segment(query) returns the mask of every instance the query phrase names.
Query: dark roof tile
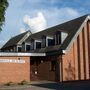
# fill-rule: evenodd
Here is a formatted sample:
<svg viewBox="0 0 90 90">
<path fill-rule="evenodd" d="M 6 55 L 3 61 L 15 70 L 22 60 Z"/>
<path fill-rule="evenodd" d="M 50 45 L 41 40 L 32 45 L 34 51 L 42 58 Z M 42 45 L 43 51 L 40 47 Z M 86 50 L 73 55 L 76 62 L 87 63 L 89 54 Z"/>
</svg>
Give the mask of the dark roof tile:
<svg viewBox="0 0 90 90">
<path fill-rule="evenodd" d="M 26 41 L 30 41 L 32 39 L 40 39 L 43 35 L 47 36 L 50 35 L 48 36 L 52 35 L 51 36 L 55 34 L 55 32 L 59 31 L 68 33 L 69 35 L 71 32 L 75 32 L 80 26 L 88 15 L 87 15 L 80 17 L 66 22 L 58 25 L 44 30 L 37 33 L 33 34 L 28 38 L 27 37 Z"/>
<path fill-rule="evenodd" d="M 38 52 L 39 53 L 44 52 L 48 52 L 61 50 L 65 50 L 69 44 L 76 33 L 84 21 L 88 15 L 84 15 L 86 16 L 82 16 L 78 18 L 71 20 L 62 24 L 49 28 L 45 30 L 31 35 L 26 41 L 30 41 L 32 39 L 30 38 L 35 39 L 41 38 L 43 35 L 47 35 L 45 36 L 52 34 L 53 34 L 57 31 L 60 31 L 68 33 L 68 36 L 67 37 L 61 45 L 50 46 L 48 47 L 42 48 L 37 50 L 33 50 L 30 52 L 36 52 L 34 53 Z"/>
<path fill-rule="evenodd" d="M 8 41 L 6 43 L 1 49 L 3 49 L 17 44 L 24 36 L 24 34 L 25 36 L 27 32 L 25 32 L 23 33 L 13 37 Z"/>
</svg>

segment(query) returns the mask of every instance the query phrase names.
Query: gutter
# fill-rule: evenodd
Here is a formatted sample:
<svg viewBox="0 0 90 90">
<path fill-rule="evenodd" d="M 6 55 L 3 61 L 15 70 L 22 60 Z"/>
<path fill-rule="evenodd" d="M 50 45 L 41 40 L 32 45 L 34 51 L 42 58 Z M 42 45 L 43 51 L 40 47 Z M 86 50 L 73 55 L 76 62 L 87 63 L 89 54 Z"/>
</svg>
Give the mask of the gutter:
<svg viewBox="0 0 90 90">
<path fill-rule="evenodd" d="M 46 53 L 15 53 L 11 52 L 13 53 L 9 52 L 0 52 L 0 56 L 46 56 Z"/>
</svg>

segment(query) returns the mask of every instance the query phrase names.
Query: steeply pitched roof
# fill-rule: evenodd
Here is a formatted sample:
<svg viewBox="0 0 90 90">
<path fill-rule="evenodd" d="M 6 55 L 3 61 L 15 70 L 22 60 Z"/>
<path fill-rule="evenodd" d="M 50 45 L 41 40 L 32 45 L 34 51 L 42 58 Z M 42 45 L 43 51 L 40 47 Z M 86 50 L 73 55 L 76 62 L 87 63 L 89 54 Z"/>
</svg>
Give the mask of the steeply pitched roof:
<svg viewBox="0 0 90 90">
<path fill-rule="evenodd" d="M 50 46 L 43 48 L 29 51 L 32 53 L 46 53 L 50 55 L 51 53 L 55 53 L 53 54 L 58 53 L 62 53 L 62 50 L 66 50 L 70 45 L 73 40 L 74 38 L 75 40 L 75 36 L 79 30 L 81 26 L 84 22 L 86 19 L 88 15 L 83 15 L 85 16 L 82 16 L 78 18 L 71 20 L 61 24 L 47 29 L 37 33 L 30 35 L 26 40 L 26 42 L 30 41 L 32 39 L 41 39 L 41 38 L 43 35 L 48 36 L 53 35 L 58 31 L 64 32 L 68 33 L 68 35 L 64 41 L 61 45 Z M 21 40 L 19 39 L 22 39 L 27 32 L 24 33 L 19 35 L 18 35 L 10 39 L 2 48 L 5 48 L 10 46 L 15 45 Z"/>
<path fill-rule="evenodd" d="M 31 35 L 26 41 L 30 41 L 31 37 L 33 39 L 38 39 L 42 37 L 43 35 L 47 35 L 45 36 L 49 35 L 53 35 L 56 31 L 60 31 L 68 33 L 68 36 L 67 37 L 61 45 L 50 46 L 43 48 L 35 50 L 29 51 L 31 52 L 35 53 L 34 52 L 36 53 L 45 52 L 49 53 L 47 52 L 57 51 L 55 52 L 62 50 L 66 50 L 66 49 L 72 40 L 76 33 L 78 31 L 82 24 L 84 22 L 88 15 L 85 15 L 80 17 L 69 21 L 56 26 L 50 28 L 45 30 Z"/>
<path fill-rule="evenodd" d="M 88 15 L 86 15 L 81 17 L 80 17 L 66 22 L 58 25 L 56 26 L 54 26 L 52 27 L 39 32 L 31 35 L 26 41 L 30 41 L 32 39 L 30 38 L 35 39 L 40 39 L 43 35 L 47 36 L 50 35 L 48 36 L 52 35 L 50 36 L 54 35 L 56 31 L 66 32 L 66 33 L 70 34 L 72 32 L 76 32 L 77 30 L 83 22 Z"/>
<path fill-rule="evenodd" d="M 70 43 L 73 38 L 76 34 L 81 26 L 89 15 L 85 15 L 85 16 L 80 17 L 70 21 L 65 24 L 69 25 L 67 27 L 67 29 L 70 33 L 69 32 L 68 36 L 63 43 L 60 48 L 63 50 L 65 50 Z"/>
<path fill-rule="evenodd" d="M 25 32 L 23 33 L 13 37 L 8 41 L 7 42 L 1 49 L 3 49 L 17 44 L 27 33 L 28 32 Z"/>
</svg>

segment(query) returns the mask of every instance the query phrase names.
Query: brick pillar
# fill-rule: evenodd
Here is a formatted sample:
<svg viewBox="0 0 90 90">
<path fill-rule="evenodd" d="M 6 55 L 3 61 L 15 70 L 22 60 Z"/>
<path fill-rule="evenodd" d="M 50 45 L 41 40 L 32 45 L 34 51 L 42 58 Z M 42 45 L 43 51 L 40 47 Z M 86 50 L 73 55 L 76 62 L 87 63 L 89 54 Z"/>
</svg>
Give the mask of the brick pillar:
<svg viewBox="0 0 90 90">
<path fill-rule="evenodd" d="M 63 80 L 63 65 L 62 60 L 62 56 L 61 54 L 58 58 L 58 62 L 59 68 L 58 66 L 59 69 L 59 73 L 58 71 L 59 75 L 59 81 L 62 82 Z"/>
<path fill-rule="evenodd" d="M 88 44 L 88 57 L 89 69 L 89 80 L 90 78 L 90 21 L 88 21 L 87 24 L 87 32 Z"/>
<path fill-rule="evenodd" d="M 85 60 L 86 66 L 85 64 L 86 68 L 86 79 L 89 79 L 89 64 L 88 63 L 89 61 L 88 54 L 89 56 L 88 51 L 88 42 L 87 35 L 88 37 L 87 32 L 87 24 L 86 22 L 84 29 L 85 42 Z"/>
</svg>

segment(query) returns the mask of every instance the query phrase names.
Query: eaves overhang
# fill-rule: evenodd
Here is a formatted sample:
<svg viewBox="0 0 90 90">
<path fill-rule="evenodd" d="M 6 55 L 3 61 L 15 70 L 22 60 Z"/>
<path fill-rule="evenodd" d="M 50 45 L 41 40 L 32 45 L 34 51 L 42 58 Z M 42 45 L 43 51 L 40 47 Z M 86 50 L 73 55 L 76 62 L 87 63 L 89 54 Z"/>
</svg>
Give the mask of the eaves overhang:
<svg viewBox="0 0 90 90">
<path fill-rule="evenodd" d="M 46 56 L 46 53 L 23 53 L 11 52 L 0 52 L 0 56 Z"/>
<path fill-rule="evenodd" d="M 63 51 L 62 53 L 63 50 L 55 50 L 57 51 L 46 52 L 46 56 L 50 56 L 57 55 L 63 55 Z"/>
</svg>

